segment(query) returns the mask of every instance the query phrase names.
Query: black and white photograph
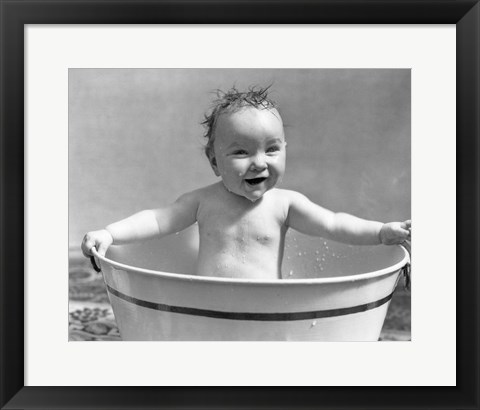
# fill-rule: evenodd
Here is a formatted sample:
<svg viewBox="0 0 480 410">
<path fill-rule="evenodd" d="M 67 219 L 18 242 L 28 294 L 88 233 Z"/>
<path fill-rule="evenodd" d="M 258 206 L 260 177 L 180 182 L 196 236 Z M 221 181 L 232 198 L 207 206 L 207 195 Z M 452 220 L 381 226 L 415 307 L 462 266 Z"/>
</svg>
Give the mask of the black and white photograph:
<svg viewBox="0 0 480 410">
<path fill-rule="evenodd" d="M 479 409 L 479 204 L 480 0 L 389 1 L 385 0 L 229 1 L 38 0 L 30 1 L 0 0 L 0 158 L 1 165 L 0 198 L 0 409 L 220 409 Z"/>
<path fill-rule="evenodd" d="M 411 341 L 412 242 L 411 193 L 411 69 L 365 69 L 129 68 L 69 68 L 68 73 L 69 341 L 403 341 Z"/>
</svg>

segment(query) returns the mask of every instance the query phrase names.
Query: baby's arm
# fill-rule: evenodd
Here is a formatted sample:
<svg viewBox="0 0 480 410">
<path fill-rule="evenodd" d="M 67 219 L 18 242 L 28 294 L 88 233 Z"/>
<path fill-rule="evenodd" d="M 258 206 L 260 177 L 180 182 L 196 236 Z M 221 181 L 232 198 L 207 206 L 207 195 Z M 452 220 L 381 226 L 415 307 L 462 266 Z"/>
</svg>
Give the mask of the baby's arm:
<svg viewBox="0 0 480 410">
<path fill-rule="evenodd" d="M 335 213 L 320 206 L 312 202 L 303 195 L 292 191 L 286 191 L 289 199 L 288 225 L 294 229 L 306 234 L 314 236 L 318 236 L 344 243 L 355 245 L 376 245 L 381 243 L 389 245 L 401 243 L 410 238 L 410 221 L 402 222 L 395 222 L 384 224 L 380 222 L 365 220 L 346 213 Z"/>
<path fill-rule="evenodd" d="M 141 211 L 127 218 L 109 225 L 104 229 L 87 233 L 84 238 L 82 244 L 82 250 L 85 256 L 91 256 L 90 249 L 95 246 L 101 255 L 104 255 L 106 251 L 111 244 L 124 244 L 147 239 L 154 237 L 159 237 L 183 230 L 194 223 L 196 219 L 198 204 L 198 198 L 195 192 L 185 194 L 180 197 L 171 205 L 158 209 Z"/>
</svg>

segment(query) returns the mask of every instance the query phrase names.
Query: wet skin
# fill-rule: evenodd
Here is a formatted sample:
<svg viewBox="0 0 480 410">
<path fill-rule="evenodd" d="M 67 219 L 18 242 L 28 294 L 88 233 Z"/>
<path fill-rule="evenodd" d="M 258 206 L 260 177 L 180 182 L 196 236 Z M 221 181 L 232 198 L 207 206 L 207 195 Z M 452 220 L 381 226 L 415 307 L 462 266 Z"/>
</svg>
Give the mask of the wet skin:
<svg viewBox="0 0 480 410">
<path fill-rule="evenodd" d="M 198 193 L 200 198 L 197 216 L 200 236 L 200 246 L 197 267 L 197 274 L 204 276 L 267 279 L 275 279 L 281 277 L 281 267 L 283 256 L 284 243 L 287 227 L 285 223 L 288 211 L 288 206 L 282 206 L 280 202 L 285 202 L 277 189 L 270 190 L 255 202 L 226 190 L 222 182 L 203 189 Z"/>
</svg>

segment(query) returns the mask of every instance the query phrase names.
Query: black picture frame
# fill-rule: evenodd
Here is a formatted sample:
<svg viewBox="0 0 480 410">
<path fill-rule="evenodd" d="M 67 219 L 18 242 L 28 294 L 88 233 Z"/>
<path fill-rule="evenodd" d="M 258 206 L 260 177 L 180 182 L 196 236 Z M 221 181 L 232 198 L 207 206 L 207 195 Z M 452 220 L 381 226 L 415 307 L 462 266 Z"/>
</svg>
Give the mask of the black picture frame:
<svg viewBox="0 0 480 410">
<path fill-rule="evenodd" d="M 396 409 L 479 409 L 479 269 L 478 259 L 479 209 L 479 137 L 480 9 L 479 0 L 328 0 L 214 1 L 194 0 L 160 1 L 103 0 L 97 1 L 0 0 L 1 24 L 1 175 L 0 195 L 1 223 L 0 278 L 1 301 L 0 364 L 0 405 L 2 409 L 113 408 L 125 409 L 160 408 L 251 409 L 255 408 Z M 24 195 L 24 24 L 169 24 L 456 24 L 457 112 L 456 138 L 457 192 L 457 381 L 456 387 L 171 387 L 35 387 L 24 386 Z"/>
</svg>

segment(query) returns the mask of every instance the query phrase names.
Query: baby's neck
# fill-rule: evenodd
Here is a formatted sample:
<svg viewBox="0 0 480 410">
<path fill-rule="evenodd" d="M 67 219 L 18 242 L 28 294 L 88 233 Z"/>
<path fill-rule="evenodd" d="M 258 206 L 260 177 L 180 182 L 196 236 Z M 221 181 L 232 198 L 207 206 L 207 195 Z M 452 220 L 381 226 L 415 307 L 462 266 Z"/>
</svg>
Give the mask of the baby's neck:
<svg viewBox="0 0 480 410">
<path fill-rule="evenodd" d="M 269 191 L 265 192 L 262 196 L 257 199 L 254 200 L 246 197 L 242 195 L 237 194 L 231 191 L 224 185 L 222 181 L 221 181 L 217 184 L 219 184 L 222 190 L 226 195 L 229 199 L 232 199 L 240 204 L 245 206 L 247 207 L 251 207 L 257 205 L 261 203 L 265 195 L 268 195 Z"/>
</svg>

